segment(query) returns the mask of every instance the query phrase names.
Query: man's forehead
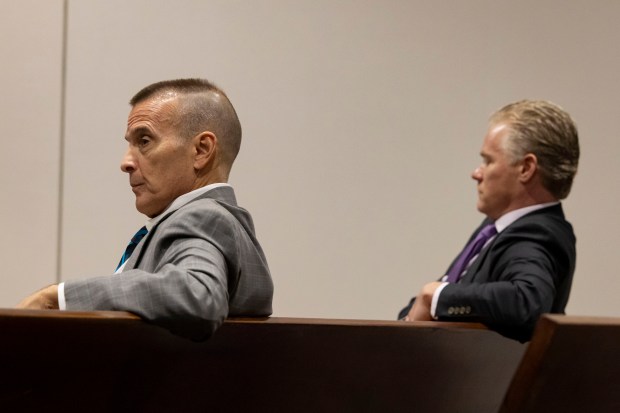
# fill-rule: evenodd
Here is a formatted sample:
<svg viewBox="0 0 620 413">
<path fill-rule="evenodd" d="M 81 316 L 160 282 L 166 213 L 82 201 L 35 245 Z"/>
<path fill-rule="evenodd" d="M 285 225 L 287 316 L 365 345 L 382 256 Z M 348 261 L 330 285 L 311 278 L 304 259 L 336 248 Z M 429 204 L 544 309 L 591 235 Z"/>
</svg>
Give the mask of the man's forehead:
<svg viewBox="0 0 620 413">
<path fill-rule="evenodd" d="M 171 120 L 171 116 L 174 114 L 174 110 L 176 106 L 177 95 L 168 94 L 165 96 L 158 96 L 136 103 L 131 110 L 128 117 L 128 127 L 136 123 L 143 122 L 162 122 Z"/>
<path fill-rule="evenodd" d="M 506 123 L 503 122 L 499 123 L 491 124 L 488 129 L 487 133 L 485 137 L 485 142 L 492 143 L 499 142 L 503 140 L 510 134 L 510 125 Z"/>
<path fill-rule="evenodd" d="M 506 122 L 496 122 L 498 123 L 493 123 L 489 125 L 488 132 L 491 136 L 491 134 L 498 135 L 502 133 L 510 128 L 510 125 Z"/>
<path fill-rule="evenodd" d="M 503 147 L 503 142 L 505 138 L 509 132 L 509 126 L 505 123 L 496 123 L 490 125 L 484 138 L 483 141 L 480 153 L 482 156 L 489 155 L 490 152 L 495 152 L 499 150 Z"/>
</svg>

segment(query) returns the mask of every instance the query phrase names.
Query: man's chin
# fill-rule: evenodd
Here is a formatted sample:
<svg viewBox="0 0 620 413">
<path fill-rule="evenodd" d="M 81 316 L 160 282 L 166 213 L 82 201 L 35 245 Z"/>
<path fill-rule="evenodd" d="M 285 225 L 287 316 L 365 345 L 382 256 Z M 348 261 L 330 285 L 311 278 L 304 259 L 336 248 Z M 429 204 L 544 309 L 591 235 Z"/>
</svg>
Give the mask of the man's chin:
<svg viewBox="0 0 620 413">
<path fill-rule="evenodd" d="M 155 217 L 162 213 L 165 208 L 159 208 L 151 203 L 144 202 L 137 197 L 136 200 L 135 206 L 138 212 L 150 218 Z"/>
<path fill-rule="evenodd" d="M 144 202 L 138 194 L 136 197 L 135 206 L 136 210 L 142 214 L 151 217 L 150 212 L 151 214 L 150 208 L 148 208 L 148 203 Z"/>
</svg>

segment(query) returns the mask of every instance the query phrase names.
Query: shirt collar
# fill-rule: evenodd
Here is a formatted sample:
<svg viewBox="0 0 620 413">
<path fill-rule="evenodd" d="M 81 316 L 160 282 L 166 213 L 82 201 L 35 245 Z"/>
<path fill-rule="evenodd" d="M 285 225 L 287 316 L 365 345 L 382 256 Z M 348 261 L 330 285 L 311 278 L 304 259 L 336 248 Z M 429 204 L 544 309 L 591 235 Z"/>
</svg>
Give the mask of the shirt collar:
<svg viewBox="0 0 620 413">
<path fill-rule="evenodd" d="M 171 203 L 169 207 L 164 210 L 161 214 L 148 220 L 145 225 L 149 231 L 165 216 L 170 213 L 173 212 L 191 201 L 196 198 L 216 188 L 221 187 L 230 187 L 229 183 L 213 183 L 197 189 L 182 195 L 177 198 Z"/>
<path fill-rule="evenodd" d="M 546 208 L 560 203 L 558 200 L 553 202 L 538 204 L 514 210 L 507 213 L 503 215 L 495 221 L 495 226 L 498 233 L 499 233 L 514 222 L 525 215 L 540 209 Z"/>
</svg>

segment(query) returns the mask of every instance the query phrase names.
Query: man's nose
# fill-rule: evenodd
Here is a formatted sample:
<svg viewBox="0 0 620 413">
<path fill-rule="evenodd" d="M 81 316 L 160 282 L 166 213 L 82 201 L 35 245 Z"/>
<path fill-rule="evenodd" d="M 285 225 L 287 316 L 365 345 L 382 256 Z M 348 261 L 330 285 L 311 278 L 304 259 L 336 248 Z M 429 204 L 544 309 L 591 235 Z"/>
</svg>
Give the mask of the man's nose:
<svg viewBox="0 0 620 413">
<path fill-rule="evenodd" d="M 136 169 L 134 157 L 133 157 L 130 149 L 128 149 L 122 159 L 120 167 L 123 172 L 128 173 L 132 172 Z"/>
<path fill-rule="evenodd" d="M 481 167 L 479 166 L 473 170 L 471 175 L 472 179 L 477 180 L 475 181 L 480 181 L 482 176 L 481 173 Z"/>
</svg>

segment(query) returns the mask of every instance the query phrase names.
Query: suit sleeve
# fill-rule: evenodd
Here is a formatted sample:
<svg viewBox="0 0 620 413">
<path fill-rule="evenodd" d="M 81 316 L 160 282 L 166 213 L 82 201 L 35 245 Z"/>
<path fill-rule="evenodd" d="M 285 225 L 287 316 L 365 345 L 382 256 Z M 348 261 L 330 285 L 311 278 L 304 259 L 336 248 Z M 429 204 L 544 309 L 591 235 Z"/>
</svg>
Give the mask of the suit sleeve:
<svg viewBox="0 0 620 413">
<path fill-rule="evenodd" d="M 403 319 L 409 312 L 415 303 L 416 297 L 414 296 L 404 308 L 402 308 L 398 314 L 398 320 Z M 465 245 L 466 245 L 473 240 L 481 229 L 485 226 L 491 222 L 491 221 L 485 218 L 480 225 L 472 234 Z M 448 274 L 450 268 L 454 265 L 458 258 L 458 254 L 456 256 L 448 267 L 444 273 L 437 281 L 443 281 L 444 275 Z"/>
<path fill-rule="evenodd" d="M 95 277 L 78 281 L 70 281 L 65 283 L 65 293 L 68 310 L 112 310 L 133 312 L 146 320 L 169 329 L 176 334 L 198 340 L 206 339 L 220 326 L 228 313 L 228 264 L 226 255 L 234 254 L 234 236 L 235 230 L 226 217 L 217 211 L 189 211 L 170 218 L 158 229 L 159 233 L 148 248 L 157 252 L 157 263 L 149 271 L 141 269 L 131 269 L 115 275 Z"/>
</svg>

